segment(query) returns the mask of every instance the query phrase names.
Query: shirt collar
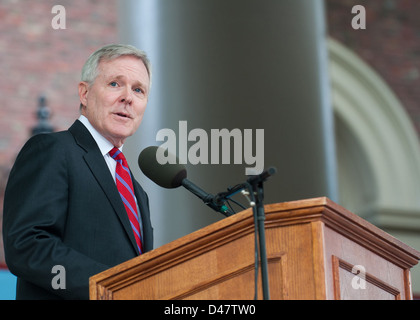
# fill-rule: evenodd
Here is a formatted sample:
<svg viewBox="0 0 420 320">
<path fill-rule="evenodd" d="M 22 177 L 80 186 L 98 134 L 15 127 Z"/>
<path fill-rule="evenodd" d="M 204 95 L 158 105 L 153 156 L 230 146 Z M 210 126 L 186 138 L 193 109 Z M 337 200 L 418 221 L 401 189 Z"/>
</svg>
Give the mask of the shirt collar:
<svg viewBox="0 0 420 320">
<path fill-rule="evenodd" d="M 104 156 L 109 153 L 109 151 L 113 148 L 114 148 L 113 144 L 105 138 L 93 127 L 89 121 L 84 115 L 80 115 L 79 119 L 78 120 L 82 122 L 88 130 L 96 142 L 100 150 L 102 155 Z M 122 151 L 123 146 L 121 146 L 118 150 Z"/>
</svg>

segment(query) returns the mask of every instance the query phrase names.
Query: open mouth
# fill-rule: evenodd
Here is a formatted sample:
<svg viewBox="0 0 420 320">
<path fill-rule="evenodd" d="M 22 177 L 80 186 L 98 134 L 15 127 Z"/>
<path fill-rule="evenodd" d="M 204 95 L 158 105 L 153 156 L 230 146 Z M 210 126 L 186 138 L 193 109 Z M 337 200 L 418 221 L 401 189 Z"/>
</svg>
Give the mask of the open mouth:
<svg viewBox="0 0 420 320">
<path fill-rule="evenodd" d="M 127 118 L 131 118 L 128 114 L 122 113 L 115 113 L 115 115 L 119 116 L 117 117 Z"/>
</svg>

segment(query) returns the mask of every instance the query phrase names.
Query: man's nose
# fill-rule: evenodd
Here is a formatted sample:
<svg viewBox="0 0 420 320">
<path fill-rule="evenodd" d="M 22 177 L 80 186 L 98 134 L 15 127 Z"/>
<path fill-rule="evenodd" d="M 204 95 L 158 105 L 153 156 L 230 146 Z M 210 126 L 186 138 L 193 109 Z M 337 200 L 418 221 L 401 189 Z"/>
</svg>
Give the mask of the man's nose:
<svg viewBox="0 0 420 320">
<path fill-rule="evenodd" d="M 121 97 L 120 101 L 124 103 L 131 104 L 132 102 L 132 90 L 129 88 L 127 88 L 123 93 Z"/>
</svg>

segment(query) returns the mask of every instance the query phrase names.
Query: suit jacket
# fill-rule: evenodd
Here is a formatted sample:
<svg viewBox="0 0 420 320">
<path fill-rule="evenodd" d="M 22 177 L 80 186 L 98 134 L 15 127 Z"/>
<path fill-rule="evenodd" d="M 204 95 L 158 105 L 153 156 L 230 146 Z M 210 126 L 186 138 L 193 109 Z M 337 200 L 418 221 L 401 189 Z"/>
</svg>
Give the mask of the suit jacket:
<svg viewBox="0 0 420 320">
<path fill-rule="evenodd" d="M 21 150 L 11 171 L 5 193 L 3 220 L 3 231 L 6 262 L 11 272 L 17 276 L 17 299 L 89 299 L 89 277 L 95 274 L 139 255 L 128 217 L 114 181 L 103 157 L 95 141 L 85 126 L 78 120 L 66 131 L 49 134 L 42 134 L 32 137 Z M 140 211 L 143 227 L 143 240 L 144 252 L 153 249 L 153 230 L 151 224 L 147 195 L 137 181 L 133 180 L 134 188 Z M 55 287 L 52 282 L 60 284 L 59 288 Z M 57 272 L 54 266 L 59 266 Z"/>
</svg>

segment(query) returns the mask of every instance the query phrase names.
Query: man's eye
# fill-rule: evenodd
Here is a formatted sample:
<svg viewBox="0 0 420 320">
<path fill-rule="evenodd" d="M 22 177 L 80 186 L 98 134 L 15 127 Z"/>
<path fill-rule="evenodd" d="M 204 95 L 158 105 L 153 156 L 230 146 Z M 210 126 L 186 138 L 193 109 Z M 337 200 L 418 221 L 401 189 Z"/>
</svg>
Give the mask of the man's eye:
<svg viewBox="0 0 420 320">
<path fill-rule="evenodd" d="M 109 84 L 109 85 L 113 87 L 116 87 L 118 85 L 117 82 L 114 81 Z"/>
<path fill-rule="evenodd" d="M 142 93 L 144 91 L 140 88 L 137 88 L 133 90 L 138 93 Z"/>
</svg>

